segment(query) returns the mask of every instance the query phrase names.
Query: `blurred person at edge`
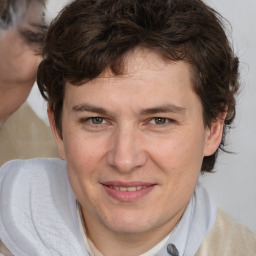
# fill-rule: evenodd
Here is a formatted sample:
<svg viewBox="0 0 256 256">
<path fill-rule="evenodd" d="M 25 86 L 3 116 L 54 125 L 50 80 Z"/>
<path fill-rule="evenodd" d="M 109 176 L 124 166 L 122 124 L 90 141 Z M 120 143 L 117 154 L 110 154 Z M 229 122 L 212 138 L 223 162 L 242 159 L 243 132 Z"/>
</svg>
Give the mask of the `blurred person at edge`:
<svg viewBox="0 0 256 256">
<path fill-rule="evenodd" d="M 49 28 L 43 51 L 43 60 L 39 66 L 37 80 L 40 91 L 48 103 L 48 115 L 61 159 L 36 159 L 11 161 L 0 168 L 0 239 L 2 243 L 2 254 L 20 256 L 50 255 L 103 256 L 201 256 L 226 255 L 231 256 L 256 255 L 256 238 L 249 229 L 235 222 L 225 213 L 216 207 L 211 198 L 198 180 L 201 172 L 212 172 L 219 149 L 224 149 L 225 133 L 234 120 L 236 105 L 235 97 L 239 87 L 239 61 L 234 53 L 223 28 L 223 19 L 219 14 L 200 0 L 76 0 L 62 11 Z"/>
<path fill-rule="evenodd" d="M 46 3 L 45 0 L 0 0 L 0 165 L 9 160 L 18 158 L 45 157 L 57 157 L 56 148 L 49 128 L 34 112 L 29 105 L 25 102 L 36 79 L 37 68 L 41 60 L 41 50 L 43 39 L 47 29 L 44 19 L 44 12 Z"/>
</svg>

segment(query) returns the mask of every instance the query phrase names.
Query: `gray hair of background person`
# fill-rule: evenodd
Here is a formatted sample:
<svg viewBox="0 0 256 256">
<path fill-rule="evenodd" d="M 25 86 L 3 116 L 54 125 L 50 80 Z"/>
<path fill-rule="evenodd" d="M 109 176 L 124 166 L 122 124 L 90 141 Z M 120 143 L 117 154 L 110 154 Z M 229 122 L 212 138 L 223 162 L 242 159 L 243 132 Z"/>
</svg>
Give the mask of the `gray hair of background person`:
<svg viewBox="0 0 256 256">
<path fill-rule="evenodd" d="M 20 34 L 24 38 L 27 43 L 31 43 L 42 44 L 43 38 L 46 32 L 47 28 L 44 19 L 44 13 L 43 11 L 45 7 L 46 0 L 0 0 L 0 35 L 7 30 L 12 27 L 17 27 Z M 26 18 L 29 12 L 38 12 L 38 11 L 42 12 L 40 24 L 30 24 L 34 29 L 33 31 L 25 29 L 26 28 L 19 27 Z"/>
</svg>

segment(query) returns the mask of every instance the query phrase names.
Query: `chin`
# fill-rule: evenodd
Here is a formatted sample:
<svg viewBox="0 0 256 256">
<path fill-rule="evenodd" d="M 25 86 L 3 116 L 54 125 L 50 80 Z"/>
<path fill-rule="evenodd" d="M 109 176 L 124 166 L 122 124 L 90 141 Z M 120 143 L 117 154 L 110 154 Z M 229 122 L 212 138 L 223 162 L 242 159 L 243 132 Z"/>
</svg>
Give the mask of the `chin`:
<svg viewBox="0 0 256 256">
<path fill-rule="evenodd" d="M 105 224 L 108 228 L 109 229 L 116 233 L 132 234 L 137 233 L 143 233 L 148 231 L 152 229 L 156 226 L 160 225 L 162 224 L 158 221 L 153 219 L 152 216 L 146 216 L 146 214 L 143 214 L 127 213 L 127 211 L 117 215 L 115 214 L 111 215 L 110 219 L 106 220 Z"/>
</svg>

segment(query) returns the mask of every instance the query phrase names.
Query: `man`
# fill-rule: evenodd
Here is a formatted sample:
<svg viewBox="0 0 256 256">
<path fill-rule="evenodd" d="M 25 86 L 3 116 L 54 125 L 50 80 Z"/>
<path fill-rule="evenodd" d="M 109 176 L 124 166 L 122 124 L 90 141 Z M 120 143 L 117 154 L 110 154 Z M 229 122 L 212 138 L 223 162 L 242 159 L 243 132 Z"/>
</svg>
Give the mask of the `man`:
<svg viewBox="0 0 256 256">
<path fill-rule="evenodd" d="M 216 207 L 204 189 L 198 183 L 199 173 L 212 171 L 219 148 L 223 148 L 226 128 L 233 122 L 235 114 L 235 94 L 239 88 L 238 77 L 238 60 L 234 55 L 223 29 L 220 15 L 199 0 L 141 1 L 105 0 L 91 1 L 77 0 L 65 9 L 49 29 L 38 74 L 38 84 L 42 94 L 48 100 L 48 115 L 62 160 L 37 159 L 11 162 L 0 170 L 0 183 L 1 191 L 0 238 L 13 255 L 97 255 L 111 256 L 164 255 L 254 255 L 256 251 L 256 239 L 248 229 L 234 222 L 224 213 Z"/>
<path fill-rule="evenodd" d="M 11 159 L 20 158 L 28 158 L 41 156 L 48 157 L 52 157 L 57 156 L 55 146 L 49 129 L 27 104 L 23 104 L 26 100 L 35 81 L 38 65 L 41 60 L 41 49 L 44 36 L 46 32 L 46 25 L 44 19 L 44 14 L 45 0 L 32 0 L 34 1 L 24 0 L 15 1 L 7 0 L 1 0 L 0 3 L 0 97 L 1 104 L 0 109 L 0 165 Z"/>
</svg>

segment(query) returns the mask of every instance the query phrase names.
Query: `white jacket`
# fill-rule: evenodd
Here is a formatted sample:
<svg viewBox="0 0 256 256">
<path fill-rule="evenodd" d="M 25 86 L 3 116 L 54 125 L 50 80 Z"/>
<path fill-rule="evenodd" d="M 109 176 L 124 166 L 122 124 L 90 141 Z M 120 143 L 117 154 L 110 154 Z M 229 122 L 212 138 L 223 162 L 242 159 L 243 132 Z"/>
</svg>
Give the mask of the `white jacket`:
<svg viewBox="0 0 256 256">
<path fill-rule="evenodd" d="M 9 248 L 15 256 L 71 256 L 88 255 L 80 230 L 79 224 L 79 220 L 76 209 L 76 199 L 70 186 L 67 176 L 65 162 L 61 160 L 51 159 L 35 159 L 26 161 L 13 161 L 2 167 L 0 173 L 0 238 L 6 245 L 0 244 L 0 254 L 7 256 L 12 255 L 5 247 Z M 184 214 L 185 217 L 191 210 L 193 213 L 193 219 L 190 226 L 186 228 L 188 243 L 185 248 L 186 252 L 184 255 L 209 256 L 220 256 L 224 255 L 241 256 L 243 255 L 250 256 L 256 255 L 256 240 L 252 233 L 242 226 L 232 221 L 226 214 L 219 210 L 216 221 L 215 208 L 211 204 L 208 197 L 203 190 L 197 188 L 193 197 Z M 173 233 L 176 246 L 182 243 L 184 237 L 180 235 L 184 229 L 184 223 L 180 222 L 176 228 L 178 235 Z M 168 243 L 160 251 L 156 256 L 169 256 L 166 248 L 171 241 L 169 237 Z"/>
</svg>

